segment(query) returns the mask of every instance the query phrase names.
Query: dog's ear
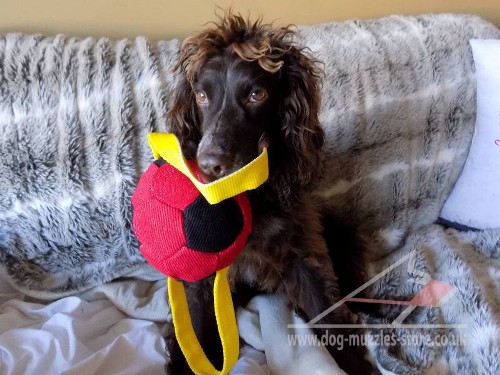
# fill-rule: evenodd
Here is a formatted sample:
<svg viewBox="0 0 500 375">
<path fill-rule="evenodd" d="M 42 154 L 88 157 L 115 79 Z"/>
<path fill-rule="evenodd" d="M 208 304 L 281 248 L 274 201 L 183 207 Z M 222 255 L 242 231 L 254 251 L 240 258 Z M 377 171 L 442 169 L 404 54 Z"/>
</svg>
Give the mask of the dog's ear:
<svg viewBox="0 0 500 375">
<path fill-rule="evenodd" d="M 192 160 L 196 154 L 197 148 L 200 138 L 199 121 L 196 104 L 191 85 L 187 79 L 184 70 L 178 65 L 176 69 L 177 75 L 177 82 L 172 94 L 170 102 L 171 106 L 168 114 L 170 125 L 170 131 L 174 133 L 178 138 L 181 144 L 185 157 Z"/>
<path fill-rule="evenodd" d="M 289 171 L 289 177 L 296 186 L 303 187 L 316 179 L 321 169 L 321 152 L 324 141 L 324 134 L 319 122 L 318 115 L 320 103 L 320 83 L 321 72 L 317 65 L 317 61 L 307 55 L 301 50 L 292 46 L 284 56 L 284 65 L 281 71 L 282 93 L 281 109 L 280 113 L 282 126 L 281 131 L 284 138 L 284 147 L 288 161 L 293 169 Z"/>
</svg>

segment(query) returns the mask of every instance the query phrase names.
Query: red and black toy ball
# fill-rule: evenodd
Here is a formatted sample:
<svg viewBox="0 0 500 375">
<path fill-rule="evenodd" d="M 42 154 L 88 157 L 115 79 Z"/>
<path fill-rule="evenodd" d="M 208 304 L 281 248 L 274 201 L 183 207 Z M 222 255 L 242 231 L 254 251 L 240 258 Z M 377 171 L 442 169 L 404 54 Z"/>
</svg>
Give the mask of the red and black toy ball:
<svg viewBox="0 0 500 375">
<path fill-rule="evenodd" d="M 134 231 L 141 245 L 140 250 L 148 262 L 152 264 L 157 270 L 171 278 L 192 282 L 202 279 L 231 264 L 245 245 L 251 230 L 251 210 L 247 195 L 243 193 L 213 205 L 208 203 L 188 177 L 160 158 L 150 165 L 148 169 L 141 177 L 132 198 Z M 202 180 L 195 163 L 189 163 L 190 168 L 198 179 Z"/>
</svg>

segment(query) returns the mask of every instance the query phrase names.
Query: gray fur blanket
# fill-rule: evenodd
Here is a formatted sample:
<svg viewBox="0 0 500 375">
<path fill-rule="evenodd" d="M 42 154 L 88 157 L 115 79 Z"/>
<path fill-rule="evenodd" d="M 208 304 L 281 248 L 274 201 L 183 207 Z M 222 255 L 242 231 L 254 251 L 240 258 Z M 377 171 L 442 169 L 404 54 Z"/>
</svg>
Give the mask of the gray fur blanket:
<svg viewBox="0 0 500 375">
<path fill-rule="evenodd" d="M 371 298 L 411 299 L 423 285 L 414 280 L 428 276 L 455 286 L 457 292 L 441 308 L 421 307 L 408 316 L 404 323 L 441 324 L 460 324 L 463 328 L 440 328 L 441 335 L 460 335 L 466 344 L 443 346 L 373 345 L 373 351 L 380 366 L 399 374 L 433 373 L 500 374 L 499 350 L 500 250 L 500 229 L 478 232 L 458 232 L 433 225 L 464 164 L 475 125 L 475 78 L 469 38 L 500 38 L 500 30 L 477 17 L 464 15 L 430 15 L 418 17 L 392 17 L 376 20 L 326 24 L 301 28 L 301 40 L 326 64 L 321 119 L 327 135 L 326 172 L 316 194 L 325 207 L 359 228 L 372 245 L 369 275 L 375 275 L 415 249 L 416 258 L 410 267 L 395 268 L 367 289 Z M 166 115 L 172 81 L 171 68 L 175 60 L 179 41 L 150 43 L 143 38 L 118 41 L 12 34 L 0 37 L 0 259 L 16 286 L 31 295 L 54 298 L 104 283 L 143 263 L 131 227 L 130 197 L 139 176 L 152 160 L 146 141 L 147 132 L 168 130 Z M 403 309 L 386 305 L 379 315 L 363 315 L 366 323 L 390 323 Z M 401 336 L 411 328 L 385 328 L 384 332 Z M 417 335 L 434 334 L 433 328 L 410 330 Z"/>
</svg>

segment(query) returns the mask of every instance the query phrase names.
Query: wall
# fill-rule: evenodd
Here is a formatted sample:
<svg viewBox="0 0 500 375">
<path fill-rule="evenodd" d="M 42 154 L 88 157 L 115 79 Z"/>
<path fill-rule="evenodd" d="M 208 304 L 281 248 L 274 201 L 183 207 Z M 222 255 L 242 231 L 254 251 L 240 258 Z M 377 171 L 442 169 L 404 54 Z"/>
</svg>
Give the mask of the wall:
<svg viewBox="0 0 500 375">
<path fill-rule="evenodd" d="M 80 36 L 109 36 L 113 38 L 132 37 L 141 34 L 153 39 L 168 39 L 174 37 L 184 37 L 190 32 L 201 28 L 204 23 L 214 19 L 213 14 L 217 4 L 224 8 L 232 4 L 235 9 L 246 13 L 249 9 L 252 15 L 262 14 L 267 21 L 276 20 L 278 24 L 307 24 L 355 18 L 371 18 L 394 14 L 417 14 L 433 12 L 460 12 L 475 13 L 500 26 L 500 0 L 336 0 L 220 0 L 214 1 L 206 0 L 19 0 L 0 0 L 0 33 L 11 31 L 31 32 L 41 32 L 47 34 L 64 33 Z"/>
</svg>

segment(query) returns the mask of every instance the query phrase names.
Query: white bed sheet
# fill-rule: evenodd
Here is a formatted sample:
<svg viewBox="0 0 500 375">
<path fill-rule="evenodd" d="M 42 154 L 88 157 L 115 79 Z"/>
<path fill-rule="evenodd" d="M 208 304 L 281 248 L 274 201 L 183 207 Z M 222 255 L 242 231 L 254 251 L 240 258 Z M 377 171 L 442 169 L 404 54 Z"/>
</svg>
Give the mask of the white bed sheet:
<svg viewBox="0 0 500 375">
<path fill-rule="evenodd" d="M 70 296 L 51 302 L 38 301 L 26 297 L 11 287 L 4 278 L 0 278 L 0 375 L 38 374 L 159 374 L 164 373 L 164 342 L 162 333 L 164 323 L 138 317 L 133 317 L 123 312 L 123 306 L 113 303 L 113 297 L 132 292 L 136 293 L 152 284 L 144 281 L 135 281 L 127 286 L 125 282 L 116 282 L 103 287 L 95 288 L 77 296 Z M 137 303 L 137 315 L 146 315 L 145 307 L 139 299 L 132 303 Z"/>
<path fill-rule="evenodd" d="M 164 347 L 165 321 L 170 318 L 165 296 L 166 287 L 164 278 L 147 265 L 132 272 L 125 278 L 94 288 L 82 293 L 50 301 L 28 297 L 10 286 L 5 275 L 0 271 L 0 375 L 105 374 L 106 375 L 164 374 L 165 356 Z M 306 371 L 316 374 L 343 374 L 324 348 L 286 345 L 287 323 L 298 323 L 298 318 L 291 313 L 280 296 L 258 296 L 252 300 L 246 308 L 238 310 L 238 320 L 240 335 L 248 344 L 241 349 L 239 360 L 230 375 L 302 374 Z"/>
</svg>

